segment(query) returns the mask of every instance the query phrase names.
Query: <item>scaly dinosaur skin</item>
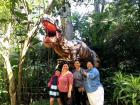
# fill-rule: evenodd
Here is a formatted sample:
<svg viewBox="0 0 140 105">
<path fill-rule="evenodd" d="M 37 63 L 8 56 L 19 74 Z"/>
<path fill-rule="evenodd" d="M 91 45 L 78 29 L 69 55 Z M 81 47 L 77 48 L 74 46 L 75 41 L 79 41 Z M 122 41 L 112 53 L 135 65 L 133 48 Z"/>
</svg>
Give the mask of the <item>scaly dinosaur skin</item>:
<svg viewBox="0 0 140 105">
<path fill-rule="evenodd" d="M 47 34 L 45 38 L 44 39 L 44 44 L 47 48 L 51 48 L 55 50 L 54 51 L 61 57 L 61 60 L 68 61 L 70 61 L 72 63 L 77 59 L 84 62 L 91 60 L 98 63 L 99 59 L 96 53 L 87 46 L 84 42 L 77 40 L 73 40 L 69 41 L 65 38 L 64 38 L 59 30 L 56 25 L 52 23 L 48 20 L 43 20 L 42 23 Z"/>
</svg>

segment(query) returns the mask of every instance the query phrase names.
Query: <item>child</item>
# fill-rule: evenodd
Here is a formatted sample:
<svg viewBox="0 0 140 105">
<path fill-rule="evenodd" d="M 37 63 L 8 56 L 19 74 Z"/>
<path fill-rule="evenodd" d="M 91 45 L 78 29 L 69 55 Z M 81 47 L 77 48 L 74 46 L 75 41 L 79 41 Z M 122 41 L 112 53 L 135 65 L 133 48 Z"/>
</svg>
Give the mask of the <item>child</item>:
<svg viewBox="0 0 140 105">
<path fill-rule="evenodd" d="M 57 101 L 59 105 L 61 105 L 61 103 L 59 95 L 58 86 L 57 87 L 58 83 L 58 78 L 60 75 L 60 71 L 58 70 L 56 70 L 54 74 L 51 78 L 48 84 L 48 86 L 50 89 L 49 93 L 50 97 L 50 105 L 54 105 L 54 99 L 57 98 Z"/>
</svg>

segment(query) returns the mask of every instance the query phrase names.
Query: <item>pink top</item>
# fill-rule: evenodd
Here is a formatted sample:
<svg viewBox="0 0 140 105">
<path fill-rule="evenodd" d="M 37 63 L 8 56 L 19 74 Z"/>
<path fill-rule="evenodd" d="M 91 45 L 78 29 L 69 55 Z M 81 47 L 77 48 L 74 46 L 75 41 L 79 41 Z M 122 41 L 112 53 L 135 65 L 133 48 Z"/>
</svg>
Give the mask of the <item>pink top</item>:
<svg viewBox="0 0 140 105">
<path fill-rule="evenodd" d="M 60 92 L 68 92 L 69 86 L 69 84 L 72 84 L 73 86 L 73 74 L 72 73 L 68 71 L 68 73 L 63 76 L 64 75 L 60 75 L 59 79 L 58 80 L 58 88 Z"/>
</svg>

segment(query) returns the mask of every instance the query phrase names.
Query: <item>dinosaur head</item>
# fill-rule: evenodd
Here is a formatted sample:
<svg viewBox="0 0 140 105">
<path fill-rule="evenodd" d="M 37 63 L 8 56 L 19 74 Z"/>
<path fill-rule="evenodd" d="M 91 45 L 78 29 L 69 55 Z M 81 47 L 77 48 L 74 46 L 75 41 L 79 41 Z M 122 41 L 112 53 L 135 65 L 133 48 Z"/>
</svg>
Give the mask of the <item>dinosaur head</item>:
<svg viewBox="0 0 140 105">
<path fill-rule="evenodd" d="M 58 43 L 60 39 L 62 36 L 60 29 L 58 28 L 56 24 L 49 19 L 47 18 L 48 19 L 44 19 L 46 18 L 42 19 L 42 24 L 44 28 L 46 34 L 43 41 L 45 46 L 48 48 L 50 48 L 54 46 L 60 44 Z"/>
</svg>

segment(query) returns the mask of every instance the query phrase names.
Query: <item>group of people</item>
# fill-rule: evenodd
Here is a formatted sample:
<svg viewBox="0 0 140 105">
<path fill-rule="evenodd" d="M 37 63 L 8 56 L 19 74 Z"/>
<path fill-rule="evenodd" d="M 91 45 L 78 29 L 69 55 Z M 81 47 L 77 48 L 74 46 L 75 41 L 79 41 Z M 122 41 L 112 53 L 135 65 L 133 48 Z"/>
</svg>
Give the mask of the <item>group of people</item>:
<svg viewBox="0 0 140 105">
<path fill-rule="evenodd" d="M 55 72 L 53 76 L 51 78 L 48 84 L 48 87 L 50 87 L 49 96 L 50 94 L 50 105 L 54 105 L 54 100 L 56 97 L 58 104 L 59 105 L 87 105 L 87 99 L 90 105 L 103 105 L 104 103 L 104 90 L 102 85 L 100 82 L 100 75 L 98 69 L 95 67 L 93 62 L 92 61 L 88 61 L 87 64 L 87 68 L 86 70 L 82 68 L 79 60 L 74 61 L 74 65 L 75 69 L 71 72 L 70 70 L 69 72 L 69 66 L 67 62 L 63 63 L 61 73 L 59 70 L 55 70 Z"/>
</svg>

